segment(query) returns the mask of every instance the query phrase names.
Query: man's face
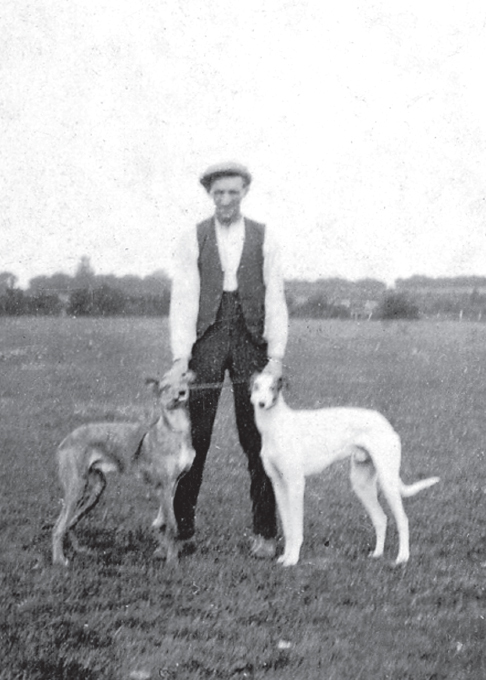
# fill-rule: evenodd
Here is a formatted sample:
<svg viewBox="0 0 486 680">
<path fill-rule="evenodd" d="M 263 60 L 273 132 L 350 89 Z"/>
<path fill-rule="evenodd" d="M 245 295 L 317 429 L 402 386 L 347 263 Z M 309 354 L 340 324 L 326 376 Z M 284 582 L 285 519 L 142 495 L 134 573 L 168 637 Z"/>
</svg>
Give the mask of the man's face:
<svg viewBox="0 0 486 680">
<path fill-rule="evenodd" d="M 240 205 L 242 200 L 246 195 L 248 191 L 248 187 L 241 176 L 226 176 L 213 181 L 209 193 L 212 198 L 215 205 L 215 213 L 216 217 L 221 224 L 228 226 L 240 217 Z"/>
</svg>

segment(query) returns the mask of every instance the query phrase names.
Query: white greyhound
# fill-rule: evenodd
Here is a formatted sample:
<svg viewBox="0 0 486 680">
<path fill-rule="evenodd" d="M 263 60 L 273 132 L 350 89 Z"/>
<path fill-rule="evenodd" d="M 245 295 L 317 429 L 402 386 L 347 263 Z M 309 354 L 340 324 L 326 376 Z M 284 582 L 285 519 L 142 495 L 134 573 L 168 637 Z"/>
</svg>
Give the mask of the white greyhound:
<svg viewBox="0 0 486 680">
<path fill-rule="evenodd" d="M 410 485 L 403 484 L 400 477 L 401 446 L 399 437 L 385 417 L 376 411 L 359 408 L 326 408 L 311 410 L 294 410 L 287 406 L 281 393 L 282 382 L 263 372 L 253 377 L 251 388 L 251 400 L 254 407 L 256 424 L 262 436 L 261 458 L 266 472 L 272 481 L 285 539 L 285 549 L 278 561 L 286 567 L 297 564 L 303 539 L 303 512 L 305 477 L 320 472 L 337 460 L 351 457 L 351 485 L 370 516 L 376 532 L 376 546 L 372 556 L 379 557 L 383 555 L 385 541 L 387 518 L 378 500 L 378 483 L 396 519 L 399 538 L 399 548 L 396 564 L 406 563 L 409 558 L 409 528 L 401 497 L 411 496 L 437 483 L 438 477 L 427 478 Z"/>
</svg>

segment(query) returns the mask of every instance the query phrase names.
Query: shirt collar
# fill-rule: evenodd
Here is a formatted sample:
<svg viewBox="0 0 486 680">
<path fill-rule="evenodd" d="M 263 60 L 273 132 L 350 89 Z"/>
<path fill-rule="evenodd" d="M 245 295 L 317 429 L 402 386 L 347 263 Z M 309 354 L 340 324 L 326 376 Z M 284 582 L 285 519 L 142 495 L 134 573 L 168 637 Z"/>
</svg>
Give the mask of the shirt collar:
<svg viewBox="0 0 486 680">
<path fill-rule="evenodd" d="M 216 217 L 214 219 L 217 232 L 224 233 L 235 232 L 240 231 L 244 229 L 244 218 L 242 214 L 239 219 L 235 222 L 234 222 L 228 227 L 219 223 Z"/>
</svg>

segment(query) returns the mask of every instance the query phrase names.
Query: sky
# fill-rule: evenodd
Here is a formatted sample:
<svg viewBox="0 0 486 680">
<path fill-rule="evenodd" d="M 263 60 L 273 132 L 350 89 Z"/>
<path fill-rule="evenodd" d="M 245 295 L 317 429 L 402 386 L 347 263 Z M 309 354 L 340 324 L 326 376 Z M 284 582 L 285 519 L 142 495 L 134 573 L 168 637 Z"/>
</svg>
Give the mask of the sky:
<svg viewBox="0 0 486 680">
<path fill-rule="evenodd" d="M 419 274 L 429 276 L 486 275 L 486 6 L 482 0 L 379 0 L 328 2 L 321 0 L 205 0 L 2 0 L 0 59 L 0 228 L 2 235 L 0 270 L 14 273 L 24 288 L 32 277 L 60 272 L 74 273 L 81 257 L 87 254 L 96 273 L 148 275 L 157 270 L 172 271 L 174 250 L 180 232 L 211 214 L 212 204 L 197 180 L 206 167 L 223 160 L 236 160 L 250 167 L 254 180 L 243 207 L 247 216 L 267 223 L 280 237 L 285 278 L 376 278 L 390 285 L 397 279 Z"/>
</svg>

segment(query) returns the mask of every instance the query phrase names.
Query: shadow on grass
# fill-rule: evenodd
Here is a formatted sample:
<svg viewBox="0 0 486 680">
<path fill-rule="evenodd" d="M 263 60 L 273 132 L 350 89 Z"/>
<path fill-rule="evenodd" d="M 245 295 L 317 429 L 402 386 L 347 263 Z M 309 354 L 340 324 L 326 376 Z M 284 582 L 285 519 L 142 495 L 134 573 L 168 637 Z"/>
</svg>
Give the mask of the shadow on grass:
<svg viewBox="0 0 486 680">
<path fill-rule="evenodd" d="M 0 627 L 3 640 L 3 648 L 0 679 L 15 678 L 27 678 L 31 680 L 74 680 L 111 680 L 114 663 L 112 648 L 114 638 L 99 627 L 94 628 L 83 622 L 75 612 L 52 617 L 52 611 L 28 611 L 26 607 L 23 611 L 11 611 L 4 614 Z M 27 625 L 27 617 L 37 617 L 37 626 Z"/>
<path fill-rule="evenodd" d="M 102 677 L 98 671 L 93 671 L 86 668 L 81 663 L 63 658 L 57 658 L 53 653 L 50 657 L 38 659 L 17 663 L 18 672 L 23 673 L 19 677 L 26 677 L 30 680 L 98 680 Z M 5 669 L 4 674 L 0 676 L 7 678 Z"/>
<path fill-rule="evenodd" d="M 76 530 L 76 539 L 79 544 L 79 550 L 74 550 L 68 536 L 66 540 L 66 553 L 71 561 L 84 564 L 89 562 L 98 564 L 102 567 L 120 566 L 134 561 L 145 564 L 152 559 L 157 544 L 155 531 L 138 528 L 131 530 L 120 530 L 109 528 L 89 527 Z"/>
</svg>

